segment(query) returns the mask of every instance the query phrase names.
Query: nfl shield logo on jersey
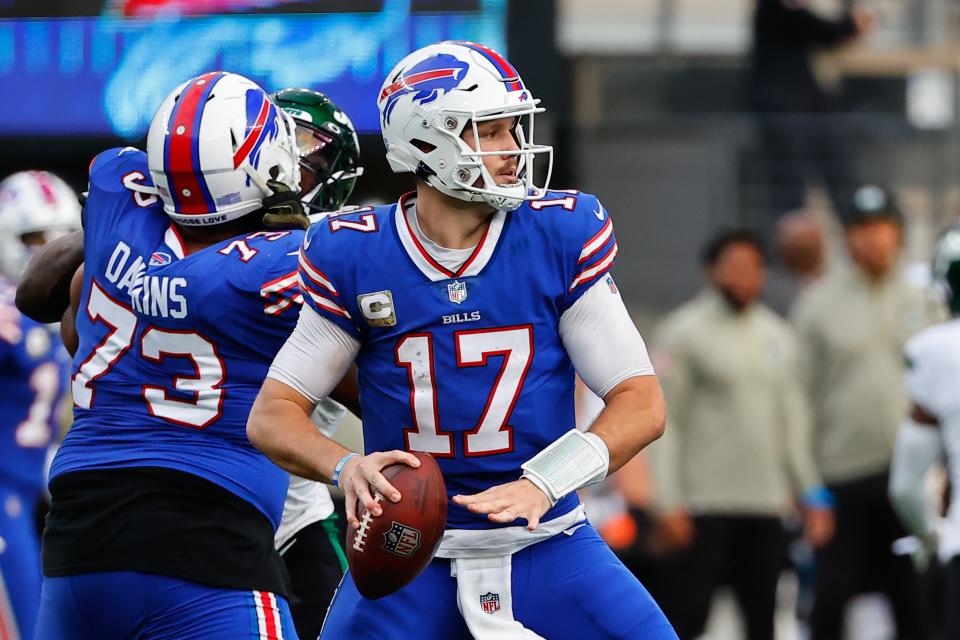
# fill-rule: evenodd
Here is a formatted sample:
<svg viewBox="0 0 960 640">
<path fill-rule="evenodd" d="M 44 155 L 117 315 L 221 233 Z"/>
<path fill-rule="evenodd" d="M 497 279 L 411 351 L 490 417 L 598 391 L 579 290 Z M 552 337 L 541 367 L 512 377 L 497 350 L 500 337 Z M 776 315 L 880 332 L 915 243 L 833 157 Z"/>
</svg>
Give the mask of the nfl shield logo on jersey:
<svg viewBox="0 0 960 640">
<path fill-rule="evenodd" d="M 480 602 L 483 612 L 490 614 L 495 613 L 500 610 L 500 599 L 499 594 L 489 592 L 486 594 L 480 595 Z"/>
<path fill-rule="evenodd" d="M 468 294 L 466 284 L 458 281 L 455 281 L 447 285 L 448 291 L 448 296 L 450 301 L 457 304 L 460 304 L 467 299 Z"/>
</svg>

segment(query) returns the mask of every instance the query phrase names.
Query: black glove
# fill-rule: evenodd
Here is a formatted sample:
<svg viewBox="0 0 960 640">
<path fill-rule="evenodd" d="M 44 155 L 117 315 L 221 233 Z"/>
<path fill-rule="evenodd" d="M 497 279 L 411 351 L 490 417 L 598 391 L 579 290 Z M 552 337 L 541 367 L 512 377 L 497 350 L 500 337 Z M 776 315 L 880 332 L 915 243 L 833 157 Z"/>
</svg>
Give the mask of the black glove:
<svg viewBox="0 0 960 640">
<path fill-rule="evenodd" d="M 285 184 L 271 178 L 267 183 L 273 193 L 262 200 L 263 213 L 262 222 L 265 227 L 284 229 L 307 229 L 310 223 L 300 199 L 299 193 L 293 191 Z"/>
</svg>

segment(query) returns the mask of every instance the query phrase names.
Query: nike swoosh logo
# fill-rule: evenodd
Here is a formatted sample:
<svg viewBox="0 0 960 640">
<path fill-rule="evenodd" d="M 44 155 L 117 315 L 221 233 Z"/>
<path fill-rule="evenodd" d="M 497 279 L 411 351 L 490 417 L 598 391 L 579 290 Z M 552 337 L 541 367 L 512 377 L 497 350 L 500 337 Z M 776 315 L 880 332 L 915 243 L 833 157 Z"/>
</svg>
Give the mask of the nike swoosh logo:
<svg viewBox="0 0 960 640">
<path fill-rule="evenodd" d="M 603 209 L 601 205 L 598 205 L 598 210 L 594 211 L 593 213 L 598 220 L 603 221 L 604 219 L 604 214 Z"/>
</svg>

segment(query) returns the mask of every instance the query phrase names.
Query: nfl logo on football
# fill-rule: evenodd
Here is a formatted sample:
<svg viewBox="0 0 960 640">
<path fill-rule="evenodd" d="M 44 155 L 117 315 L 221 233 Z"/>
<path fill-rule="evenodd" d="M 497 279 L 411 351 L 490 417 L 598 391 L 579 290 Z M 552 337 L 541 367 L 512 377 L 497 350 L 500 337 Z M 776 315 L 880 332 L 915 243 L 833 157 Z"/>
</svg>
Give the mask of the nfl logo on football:
<svg viewBox="0 0 960 640">
<path fill-rule="evenodd" d="M 467 299 L 468 294 L 466 284 L 458 281 L 456 281 L 447 285 L 448 291 L 448 296 L 450 301 L 457 304 L 460 304 Z"/>
<path fill-rule="evenodd" d="M 499 594 L 487 592 L 489 593 L 480 595 L 480 602 L 483 612 L 490 614 L 495 613 L 500 610 L 500 601 Z"/>
<path fill-rule="evenodd" d="M 389 531 L 384 534 L 385 541 L 382 548 L 389 552 L 402 557 L 409 557 L 419 548 L 420 544 L 421 534 L 419 530 L 394 521 Z"/>
</svg>

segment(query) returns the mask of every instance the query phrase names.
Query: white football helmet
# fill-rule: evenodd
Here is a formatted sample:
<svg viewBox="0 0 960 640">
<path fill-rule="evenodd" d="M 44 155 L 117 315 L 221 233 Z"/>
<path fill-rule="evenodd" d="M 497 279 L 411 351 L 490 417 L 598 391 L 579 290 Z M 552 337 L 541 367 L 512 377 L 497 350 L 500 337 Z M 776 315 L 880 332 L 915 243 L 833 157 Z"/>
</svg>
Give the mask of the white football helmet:
<svg viewBox="0 0 960 640">
<path fill-rule="evenodd" d="M 273 194 L 267 180 L 276 180 L 298 194 L 300 179 L 294 121 L 290 116 L 275 105 L 257 84 L 240 75 L 220 71 L 203 74 L 188 81 L 167 96 L 153 117 L 147 140 L 148 163 L 153 182 L 163 202 L 165 212 L 176 222 L 183 225 L 206 226 L 221 224 L 239 218 L 260 208 L 264 198 Z"/>
<path fill-rule="evenodd" d="M 43 243 L 81 228 L 80 207 L 76 194 L 61 178 L 45 171 L 25 171 L 12 174 L 0 183 L 0 270 L 9 277 L 16 279 L 22 274 L 30 257 L 32 245 Z M 32 239 L 24 237 L 30 234 L 40 234 Z M 31 241 L 27 245 L 23 240 Z"/>
<path fill-rule="evenodd" d="M 543 112 L 511 64 L 498 53 L 483 45 L 469 42 L 447 41 L 421 48 L 405 57 L 389 74 L 378 95 L 382 132 L 390 165 L 395 173 L 412 172 L 443 193 L 465 201 L 483 201 L 500 210 L 515 210 L 523 201 L 542 197 L 548 185 L 552 168 L 552 147 L 533 143 L 534 114 Z M 481 151 L 477 123 L 516 116 L 518 124 L 514 132 L 519 149 L 511 152 Z M 518 156 L 517 183 L 499 186 L 482 163 L 485 155 L 514 155 Z M 546 153 L 549 162 L 543 186 L 534 185 L 534 157 Z M 460 137 L 468 123 L 472 126 L 476 152 Z"/>
</svg>

